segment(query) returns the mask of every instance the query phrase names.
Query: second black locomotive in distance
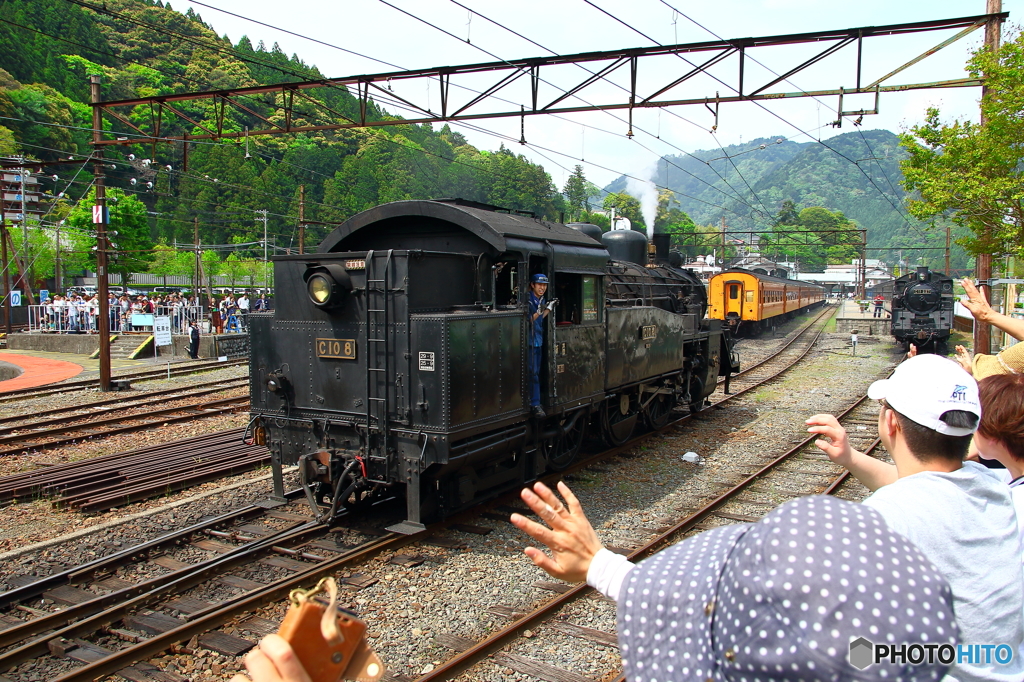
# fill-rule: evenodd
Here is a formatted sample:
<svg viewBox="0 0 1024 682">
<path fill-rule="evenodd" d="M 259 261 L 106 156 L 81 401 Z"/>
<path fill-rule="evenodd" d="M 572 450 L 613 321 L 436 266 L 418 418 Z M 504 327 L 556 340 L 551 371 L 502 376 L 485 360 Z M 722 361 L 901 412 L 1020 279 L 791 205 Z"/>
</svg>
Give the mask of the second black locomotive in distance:
<svg viewBox="0 0 1024 682">
<path fill-rule="evenodd" d="M 948 355 L 948 342 L 953 325 L 954 311 L 953 278 L 922 265 L 914 272 L 900 277 L 877 290 L 891 301 L 891 334 L 907 351 L 912 343 L 921 352 Z"/>
<path fill-rule="evenodd" d="M 570 227 L 455 200 L 395 202 L 356 215 L 327 236 L 317 253 L 274 258 L 277 305 L 273 312 L 251 313 L 251 409 L 258 439 L 271 448 L 277 494 L 283 494 L 281 466 L 297 464 L 310 501 L 325 518 L 387 492 L 405 494 L 407 520 L 391 529 L 415 533 L 428 520 L 443 517 L 550 471 L 563 469 L 576 457 L 587 431 L 596 431 L 612 444 L 626 442 L 639 422 L 663 426 L 678 403 L 698 410 L 716 386 L 716 378 L 739 368 L 719 321 L 704 319 L 708 301 L 702 282 L 691 273 L 670 265 L 667 238 L 660 241 L 658 257 L 649 256 L 647 240 L 638 232 L 601 234 L 595 226 Z M 541 409 L 531 417 L 528 362 L 529 282 L 540 273 L 550 281 L 548 296 L 559 301 L 545 322 L 540 375 Z"/>
</svg>

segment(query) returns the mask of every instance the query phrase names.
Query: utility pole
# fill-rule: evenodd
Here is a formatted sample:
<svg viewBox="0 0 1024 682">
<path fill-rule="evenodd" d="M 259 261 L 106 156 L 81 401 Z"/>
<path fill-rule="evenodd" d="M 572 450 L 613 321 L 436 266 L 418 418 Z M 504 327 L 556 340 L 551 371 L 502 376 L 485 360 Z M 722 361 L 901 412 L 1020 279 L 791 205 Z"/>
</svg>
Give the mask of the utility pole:
<svg viewBox="0 0 1024 682">
<path fill-rule="evenodd" d="M 945 272 L 948 277 L 950 274 L 950 261 L 951 227 L 947 224 L 946 231 L 945 254 Z"/>
<path fill-rule="evenodd" d="M 266 209 L 256 211 L 257 214 L 261 214 L 262 218 L 256 218 L 263 221 L 264 229 L 263 245 L 264 253 L 264 289 L 269 289 L 268 260 L 268 241 L 267 237 L 268 227 L 268 211 Z"/>
<path fill-rule="evenodd" d="M 55 260 L 55 288 L 57 293 L 62 292 L 61 261 L 60 228 L 64 221 L 58 221 L 56 225 L 56 237 Z"/>
<path fill-rule="evenodd" d="M 107 237 L 106 226 L 109 219 L 109 214 L 106 206 L 105 185 L 105 170 L 103 162 L 102 127 L 102 119 L 101 110 L 98 104 L 101 100 L 101 75 L 90 75 L 91 101 L 93 105 L 93 136 L 95 164 L 94 169 L 96 196 L 93 217 L 97 234 L 97 278 L 99 301 L 98 333 L 99 337 L 99 378 L 101 391 L 110 392 L 111 384 L 108 286 L 107 261 Z"/>
<path fill-rule="evenodd" d="M 11 311 L 11 285 L 9 275 L 9 265 L 7 247 L 7 236 L 6 215 L 3 208 L 2 201 L 0 201 L 0 247 L 2 247 L 2 274 L 4 301 L 4 324 L 5 330 L 8 335 L 12 334 Z"/>
<path fill-rule="evenodd" d="M 859 297 L 862 301 L 866 296 L 866 260 L 867 240 L 866 229 L 861 231 L 862 236 L 861 253 L 861 270 L 859 280 L 859 287 L 860 293 Z"/>
<path fill-rule="evenodd" d="M 195 272 L 193 286 L 197 300 L 201 300 L 201 296 L 200 292 L 202 285 L 201 257 L 199 236 L 198 223 L 198 215 L 194 219 L 194 243 L 195 265 Z"/>
<path fill-rule="evenodd" d="M 987 283 L 992 276 L 991 254 L 979 254 L 976 259 L 976 277 L 978 281 L 980 291 L 986 296 L 987 300 L 992 300 L 992 292 Z M 974 353 L 991 354 L 991 330 L 990 325 L 976 320 L 974 324 Z M 985 29 L 985 49 L 994 54 L 999 50 L 1001 39 L 1001 21 L 997 18 L 992 18 L 987 23 Z M 1002 9 L 1002 0 L 986 0 L 986 13 L 991 14 L 1001 13 Z M 982 93 L 983 102 L 988 94 L 988 86 L 984 85 Z M 987 121 L 983 110 L 981 118 L 981 125 L 985 126 Z"/>
<path fill-rule="evenodd" d="M 298 234 L 299 232 L 298 243 L 298 254 L 304 254 L 305 224 L 305 187 L 303 183 L 300 187 L 299 219 Z"/>
<path fill-rule="evenodd" d="M 722 256 L 720 272 L 725 271 L 726 253 L 726 225 L 724 215 L 720 218 L 721 230 L 721 250 Z"/>
</svg>

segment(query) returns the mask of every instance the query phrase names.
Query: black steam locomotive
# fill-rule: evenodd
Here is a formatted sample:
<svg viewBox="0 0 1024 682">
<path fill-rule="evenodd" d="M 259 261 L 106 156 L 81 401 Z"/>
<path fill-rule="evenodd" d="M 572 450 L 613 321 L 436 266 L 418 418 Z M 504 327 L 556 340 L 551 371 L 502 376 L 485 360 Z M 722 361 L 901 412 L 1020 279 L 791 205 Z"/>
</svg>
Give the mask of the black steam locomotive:
<svg viewBox="0 0 1024 682">
<path fill-rule="evenodd" d="M 923 266 L 917 268 L 916 272 L 902 276 L 892 282 L 891 303 L 892 314 L 891 332 L 896 341 L 903 344 L 906 351 L 912 343 L 921 352 L 944 355 L 948 353 L 947 342 L 951 332 L 954 314 L 953 278 Z"/>
<path fill-rule="evenodd" d="M 655 427 L 666 424 L 677 403 L 698 410 L 716 386 L 716 377 L 739 369 L 720 321 L 704 320 L 707 304 L 704 286 L 691 272 L 670 265 L 667 235 L 649 247 L 641 233 L 625 231 L 601 235 L 597 226 L 555 224 L 467 201 L 396 201 L 358 214 L 334 230 L 313 254 L 275 257 L 276 306 L 274 312 L 251 313 L 251 411 L 256 439 L 271 448 L 276 495 L 283 495 L 282 465 L 296 465 L 310 504 L 324 519 L 389 492 L 405 492 L 407 520 L 391 529 L 414 533 L 427 520 L 440 518 L 573 462 L 590 428 L 612 443 L 626 442 L 640 421 Z M 560 301 L 546 325 L 541 380 L 544 417 L 531 417 L 527 363 L 528 281 L 539 272 L 550 278 L 549 294 Z"/>
</svg>

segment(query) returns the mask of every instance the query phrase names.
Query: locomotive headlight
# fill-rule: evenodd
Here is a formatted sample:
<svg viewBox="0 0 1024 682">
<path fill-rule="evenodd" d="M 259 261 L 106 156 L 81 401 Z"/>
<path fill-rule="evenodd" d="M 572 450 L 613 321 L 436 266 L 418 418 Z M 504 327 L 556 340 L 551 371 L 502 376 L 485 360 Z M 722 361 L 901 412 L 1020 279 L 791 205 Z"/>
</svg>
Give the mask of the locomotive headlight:
<svg viewBox="0 0 1024 682">
<path fill-rule="evenodd" d="M 315 304 L 319 305 L 323 305 L 327 303 L 331 296 L 333 287 L 333 283 L 328 281 L 326 276 L 321 274 L 315 274 L 308 281 L 307 286 L 310 297 Z"/>
<path fill-rule="evenodd" d="M 342 264 L 334 263 L 325 264 L 310 264 L 304 276 L 307 286 L 307 291 L 310 301 L 320 308 L 332 308 L 341 305 L 352 288 L 351 278 Z"/>
</svg>

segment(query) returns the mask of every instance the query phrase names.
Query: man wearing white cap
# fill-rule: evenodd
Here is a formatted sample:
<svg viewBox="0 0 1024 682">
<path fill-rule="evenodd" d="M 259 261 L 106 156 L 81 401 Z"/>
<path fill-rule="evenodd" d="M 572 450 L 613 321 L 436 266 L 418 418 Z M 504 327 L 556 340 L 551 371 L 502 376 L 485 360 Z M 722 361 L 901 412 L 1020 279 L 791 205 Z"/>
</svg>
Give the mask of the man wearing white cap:
<svg viewBox="0 0 1024 682">
<path fill-rule="evenodd" d="M 863 502 L 880 513 L 891 529 L 910 539 L 937 566 L 952 587 L 955 613 L 964 645 L 1010 645 L 1014 659 L 1002 665 L 971 646 L 948 673 L 953 680 L 1024 680 L 1024 661 L 1021 656 L 1024 639 L 1024 575 L 1015 512 L 1007 489 L 986 467 L 963 459 L 982 415 L 976 380 L 954 362 L 935 355 L 920 355 L 904 361 L 890 378 L 872 383 L 867 395 L 881 403 L 877 433 L 896 464 L 884 463 L 851 448 L 845 430 L 832 415 L 817 414 L 808 420 L 809 431 L 823 437 L 815 443 L 835 462 L 843 466 L 874 493 Z"/>
</svg>

